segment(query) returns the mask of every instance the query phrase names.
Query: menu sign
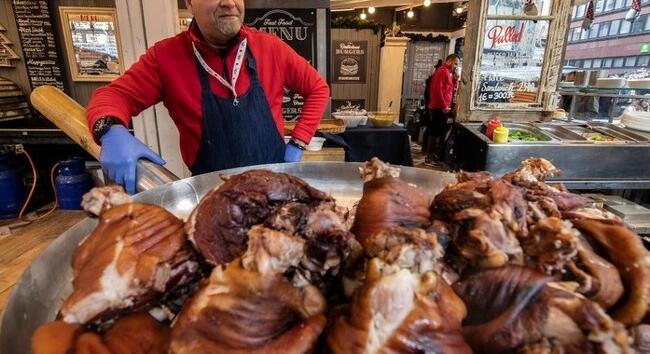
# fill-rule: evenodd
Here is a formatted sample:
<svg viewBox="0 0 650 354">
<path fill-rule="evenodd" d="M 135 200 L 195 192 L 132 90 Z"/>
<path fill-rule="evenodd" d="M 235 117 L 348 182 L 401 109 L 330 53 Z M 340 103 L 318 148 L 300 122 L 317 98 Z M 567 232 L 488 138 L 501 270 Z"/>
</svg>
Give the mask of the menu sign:
<svg viewBox="0 0 650 354">
<path fill-rule="evenodd" d="M 265 32 L 274 34 L 284 41 L 309 62 L 312 66 L 316 67 L 316 9 L 247 9 L 245 22 L 247 26 L 253 27 Z M 304 102 L 304 98 L 300 95 L 285 89 L 282 112 L 285 120 L 294 120 L 300 115 Z"/>
<path fill-rule="evenodd" d="M 439 43 L 433 43 L 420 41 L 409 44 L 413 47 L 409 50 L 407 59 L 408 65 L 408 69 L 411 70 L 411 76 L 407 88 L 406 96 L 410 98 L 421 98 L 424 94 L 426 81 L 433 73 L 435 65 L 439 59 L 444 59 L 443 53 L 446 45 Z"/>
<path fill-rule="evenodd" d="M 475 100 L 478 104 L 505 103 L 517 104 L 522 103 L 537 103 L 540 79 L 548 30 L 548 21 L 516 20 L 487 20 L 478 83 Z"/>
<path fill-rule="evenodd" d="M 333 41 L 333 65 L 334 83 L 366 83 L 367 52 L 368 41 Z"/>
<path fill-rule="evenodd" d="M 47 2 L 40 0 L 13 0 L 12 3 L 23 52 L 25 62 L 32 89 L 44 85 L 50 85 L 55 86 L 62 90 L 64 89 L 63 74 L 61 71 L 60 59 L 58 58 L 53 28 Z"/>
</svg>

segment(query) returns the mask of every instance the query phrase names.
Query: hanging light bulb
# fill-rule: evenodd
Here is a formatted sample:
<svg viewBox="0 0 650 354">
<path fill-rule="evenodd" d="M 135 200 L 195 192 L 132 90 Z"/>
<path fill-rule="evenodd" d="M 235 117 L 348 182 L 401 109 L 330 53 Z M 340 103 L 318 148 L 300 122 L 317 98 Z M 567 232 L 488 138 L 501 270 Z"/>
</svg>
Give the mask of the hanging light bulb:
<svg viewBox="0 0 650 354">
<path fill-rule="evenodd" d="M 375 8 L 374 6 L 370 6 L 368 9 L 368 13 L 370 14 L 374 14 L 376 9 Z"/>
<path fill-rule="evenodd" d="M 431 0 L 424 0 L 423 4 L 425 7 L 429 7 L 431 4 Z"/>
<path fill-rule="evenodd" d="M 414 13 L 412 9 L 409 9 L 408 13 L 407 11 L 407 16 L 408 18 L 412 18 L 414 17 Z"/>
<path fill-rule="evenodd" d="M 366 13 L 364 12 L 366 11 L 362 11 L 361 15 L 360 13 L 360 18 L 361 20 L 365 20 L 367 17 Z"/>
<path fill-rule="evenodd" d="M 455 10 L 457 14 L 461 14 L 464 10 L 462 6 L 458 6 Z"/>
</svg>

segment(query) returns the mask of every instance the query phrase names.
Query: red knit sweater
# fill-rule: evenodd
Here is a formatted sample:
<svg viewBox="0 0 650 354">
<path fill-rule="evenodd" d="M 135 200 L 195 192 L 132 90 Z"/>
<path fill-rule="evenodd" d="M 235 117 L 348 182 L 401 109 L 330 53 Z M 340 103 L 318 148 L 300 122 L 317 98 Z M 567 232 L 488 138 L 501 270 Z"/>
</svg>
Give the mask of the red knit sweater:
<svg viewBox="0 0 650 354">
<path fill-rule="evenodd" d="M 192 43 L 193 41 L 205 60 L 213 70 L 225 77 L 222 58 L 225 54 L 229 79 L 233 67 L 238 44 L 244 38 L 248 38 L 248 47 L 257 63 L 258 74 L 279 133 L 284 135 L 284 122 L 281 110 L 285 86 L 301 95 L 305 98 L 301 114 L 292 136 L 307 144 L 313 137 L 329 99 L 329 88 L 325 81 L 311 65 L 278 37 L 243 26 L 236 44 L 223 51 L 217 51 L 204 40 L 197 26 L 193 24 L 189 30 L 155 44 L 119 78 L 108 85 L 96 90 L 88 106 L 87 115 L 89 127 L 93 127 L 96 120 L 106 115 L 115 116 L 128 125 L 131 118 L 152 105 L 162 101 L 168 110 L 180 133 L 180 144 L 183 161 L 191 167 L 198 151 L 201 134 L 201 120 L 202 108 L 200 83 Z M 239 96 L 246 93 L 250 85 L 250 77 L 245 59 L 235 88 Z M 214 78 L 209 76 L 211 89 L 217 96 L 227 98 L 232 97 L 232 93 Z"/>
</svg>

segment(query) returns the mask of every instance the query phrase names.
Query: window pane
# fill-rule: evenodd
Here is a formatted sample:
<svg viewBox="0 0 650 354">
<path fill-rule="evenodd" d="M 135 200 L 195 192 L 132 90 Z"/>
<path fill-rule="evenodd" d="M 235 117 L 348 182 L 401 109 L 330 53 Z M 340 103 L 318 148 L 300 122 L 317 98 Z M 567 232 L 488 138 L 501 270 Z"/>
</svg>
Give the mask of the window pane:
<svg viewBox="0 0 650 354">
<path fill-rule="evenodd" d="M 616 4 L 615 7 L 616 9 L 620 9 L 624 7 L 625 0 L 616 0 Z"/>
<path fill-rule="evenodd" d="M 610 26 L 609 35 L 612 36 L 617 35 L 618 33 L 621 22 L 621 20 L 614 20 L 616 21 L 612 21 Z"/>
<path fill-rule="evenodd" d="M 609 22 L 605 22 L 600 24 L 599 35 L 597 36 L 602 37 L 607 37 L 610 25 L 610 23 Z"/>
<path fill-rule="evenodd" d="M 592 60 L 590 59 L 588 59 L 584 61 L 584 68 L 586 68 L 587 69 L 592 67 Z"/>
<path fill-rule="evenodd" d="M 574 30 L 573 37 L 574 41 L 576 41 L 580 40 L 581 36 L 581 29 L 579 28 L 575 28 Z"/>
<path fill-rule="evenodd" d="M 525 15 L 524 10 L 523 2 L 516 0 L 489 0 L 488 15 Z M 551 6 L 553 0 L 533 0 L 538 10 L 540 16 L 545 16 L 550 15 Z"/>
<path fill-rule="evenodd" d="M 588 39 L 589 31 L 590 30 L 587 30 L 581 29 L 581 34 L 580 38 L 581 40 L 585 40 Z"/>
<path fill-rule="evenodd" d="M 605 5 L 604 11 L 610 11 L 614 9 L 615 3 L 616 0 L 607 0 L 607 1 Z"/>
<path fill-rule="evenodd" d="M 615 58 L 613 63 L 613 67 L 623 67 L 624 59 L 625 58 L 617 57 L 619 58 Z"/>
<path fill-rule="evenodd" d="M 621 21 L 620 32 L 618 33 L 622 34 L 626 34 L 630 32 L 631 25 L 629 21 L 623 20 Z"/>
<path fill-rule="evenodd" d="M 483 106 L 493 103 L 537 103 L 542 68 L 544 61 L 545 48 L 550 20 L 488 20 L 486 22 L 486 28 L 475 95 L 475 101 L 478 106 Z M 507 33 L 522 34 L 518 38 L 523 38 L 526 40 L 508 40 Z"/>
<path fill-rule="evenodd" d="M 602 68 L 608 68 L 612 67 L 612 60 L 611 58 L 607 58 L 603 60 Z"/>
<path fill-rule="evenodd" d="M 637 62 L 637 66 L 640 67 L 647 67 L 649 62 L 650 62 L 650 56 L 646 55 L 642 56 L 640 56 Z"/>
<path fill-rule="evenodd" d="M 595 3 L 595 13 L 601 13 L 604 7 L 604 1 L 606 0 L 597 0 Z"/>
<path fill-rule="evenodd" d="M 635 21 L 634 22 L 632 26 L 632 31 L 630 32 L 634 33 L 641 32 L 645 26 L 647 15 L 642 15 Z"/>
<path fill-rule="evenodd" d="M 589 32 L 589 39 L 597 38 L 600 25 L 599 23 L 595 24 L 592 24 L 592 26 Z"/>
<path fill-rule="evenodd" d="M 627 57 L 625 60 L 625 67 L 634 67 L 636 63 L 636 57 L 634 56 L 630 57 Z"/>
<path fill-rule="evenodd" d="M 582 4 L 584 5 L 579 5 L 577 11 L 577 17 L 580 18 L 584 16 L 585 12 L 586 5 Z"/>
<path fill-rule="evenodd" d="M 592 67 L 595 68 L 601 68 L 602 63 L 602 59 L 594 59 L 593 62 Z"/>
<path fill-rule="evenodd" d="M 641 3 L 642 5 L 646 5 L 646 4 L 650 3 L 650 0 L 642 0 Z"/>
<path fill-rule="evenodd" d="M 626 0 L 625 5 L 626 8 L 629 8 L 631 6 L 632 2 L 632 0 Z"/>
</svg>

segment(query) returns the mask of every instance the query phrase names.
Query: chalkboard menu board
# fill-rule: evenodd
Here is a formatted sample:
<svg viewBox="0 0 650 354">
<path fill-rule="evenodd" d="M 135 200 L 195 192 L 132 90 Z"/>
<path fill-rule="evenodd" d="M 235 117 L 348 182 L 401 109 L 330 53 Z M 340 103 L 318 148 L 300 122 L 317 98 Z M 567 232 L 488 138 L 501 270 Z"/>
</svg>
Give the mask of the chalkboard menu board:
<svg viewBox="0 0 650 354">
<path fill-rule="evenodd" d="M 499 103 L 504 104 L 536 104 L 538 100 L 538 94 L 543 61 L 548 30 L 548 21 L 518 20 L 487 20 L 485 38 L 483 48 L 479 75 L 478 86 L 476 90 L 475 102 L 479 105 Z"/>
<path fill-rule="evenodd" d="M 433 73 L 434 67 L 438 60 L 446 57 L 445 53 L 446 45 L 442 43 L 433 43 L 424 41 L 410 42 L 407 54 L 407 71 L 405 74 L 404 97 L 412 99 L 418 99 L 424 96 L 425 85 L 426 79 Z"/>
<path fill-rule="evenodd" d="M 367 53 L 368 41 L 333 41 L 333 45 L 332 49 L 333 55 L 333 83 L 366 83 Z"/>
<path fill-rule="evenodd" d="M 276 35 L 288 44 L 299 54 L 309 61 L 312 66 L 317 67 L 316 40 L 316 9 L 247 9 L 245 15 L 245 24 L 265 32 L 271 33 Z M 304 102 L 304 98 L 298 94 L 285 89 L 285 95 L 283 99 L 283 106 L 282 110 L 285 120 L 294 120 L 300 115 Z M 263 55 L 272 55 L 272 53 L 267 53 Z"/>
<path fill-rule="evenodd" d="M 63 75 L 61 71 L 61 64 L 57 52 L 53 26 L 51 22 L 51 18 L 47 3 L 47 1 L 37 0 L 13 0 L 12 4 L 23 51 L 25 63 L 32 88 L 44 85 L 50 85 L 55 86 L 62 90 L 64 89 Z"/>
</svg>

